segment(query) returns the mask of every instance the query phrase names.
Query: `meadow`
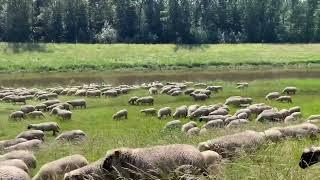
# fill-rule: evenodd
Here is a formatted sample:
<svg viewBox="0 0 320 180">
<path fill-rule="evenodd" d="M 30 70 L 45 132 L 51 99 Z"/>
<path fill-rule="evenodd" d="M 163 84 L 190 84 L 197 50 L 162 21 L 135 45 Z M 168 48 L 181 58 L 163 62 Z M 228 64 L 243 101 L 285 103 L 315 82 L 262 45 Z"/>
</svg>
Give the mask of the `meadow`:
<svg viewBox="0 0 320 180">
<path fill-rule="evenodd" d="M 240 69 L 255 69 L 259 67 L 263 69 L 269 69 L 264 66 L 276 68 L 304 68 L 317 67 L 320 63 L 320 56 L 319 52 L 320 44 L 228 44 L 206 45 L 179 45 L 165 44 L 161 45 L 143 44 L 114 44 L 110 45 L 100 44 L 28 44 L 19 43 L 15 44 L 0 43 L 0 72 L 24 72 L 73 71 L 83 71 L 92 70 L 96 71 L 115 70 L 151 70 L 194 69 L 198 68 L 215 69 L 223 68 Z"/>
<path fill-rule="evenodd" d="M 54 142 L 54 138 L 51 133 L 46 134 L 45 147 L 36 152 L 36 156 L 38 160 L 38 168 L 32 173 L 35 173 L 42 165 L 46 163 L 68 155 L 79 153 L 83 155 L 91 162 L 103 157 L 108 150 L 121 147 L 146 147 L 155 145 L 179 143 L 191 144 L 197 146 L 198 143 L 224 135 L 242 131 L 247 129 L 260 131 L 275 126 L 283 126 L 283 123 L 263 123 L 255 122 L 253 117 L 251 122 L 247 125 L 241 128 L 229 129 L 218 129 L 202 136 L 194 137 L 190 137 L 183 134 L 179 131 L 175 132 L 163 132 L 162 130 L 165 124 L 174 119 L 170 118 L 160 120 L 155 117 L 145 116 L 139 111 L 150 106 L 130 106 L 127 102 L 131 96 L 144 96 L 148 95 L 148 90 L 135 90 L 126 95 L 122 95 L 116 98 L 86 98 L 87 102 L 87 109 L 74 109 L 72 120 L 68 121 L 64 121 L 47 114 L 46 119 L 33 120 L 29 119 L 15 122 L 8 120 L 8 115 L 12 112 L 19 109 L 21 106 L 0 102 L 0 140 L 14 138 L 17 134 L 26 129 L 27 125 L 31 123 L 37 123 L 47 121 L 53 121 L 58 122 L 63 131 L 78 129 L 82 130 L 88 134 L 89 139 L 82 144 L 62 144 Z M 318 165 L 305 170 L 299 168 L 298 163 L 303 149 L 312 145 L 320 145 L 320 140 L 301 139 L 299 140 L 289 140 L 278 143 L 271 143 L 260 148 L 256 151 L 248 153 L 244 152 L 233 159 L 224 161 L 218 173 L 211 178 L 220 179 L 318 179 L 320 173 Z M 281 79 L 279 80 L 261 80 L 251 81 L 248 89 L 240 90 L 235 88 L 235 83 L 222 81 L 205 82 L 209 84 L 220 85 L 224 86 L 224 91 L 214 95 L 208 100 L 204 102 L 197 102 L 197 104 L 208 104 L 222 103 L 230 96 L 238 95 L 248 97 L 252 97 L 255 103 L 265 103 L 281 109 L 296 106 L 301 106 L 304 119 L 313 114 L 319 114 L 320 110 L 319 96 L 320 83 L 320 79 Z M 195 103 L 191 97 L 183 95 L 176 97 L 161 94 L 155 96 L 155 102 L 154 107 L 157 109 L 168 106 L 174 109 L 181 105 L 190 105 Z M 280 91 L 287 86 L 295 86 L 299 88 L 298 94 L 293 97 L 293 104 L 287 104 L 267 101 L 263 98 L 268 92 L 275 91 Z M 129 113 L 129 120 L 115 121 L 111 118 L 114 113 L 122 109 L 127 109 Z M 73 96 L 58 96 L 61 101 L 78 98 Z M 28 101 L 28 104 L 38 104 L 38 101 Z M 235 112 L 237 108 L 231 107 L 231 114 Z M 190 119 L 180 119 L 184 122 L 188 122 Z"/>
</svg>

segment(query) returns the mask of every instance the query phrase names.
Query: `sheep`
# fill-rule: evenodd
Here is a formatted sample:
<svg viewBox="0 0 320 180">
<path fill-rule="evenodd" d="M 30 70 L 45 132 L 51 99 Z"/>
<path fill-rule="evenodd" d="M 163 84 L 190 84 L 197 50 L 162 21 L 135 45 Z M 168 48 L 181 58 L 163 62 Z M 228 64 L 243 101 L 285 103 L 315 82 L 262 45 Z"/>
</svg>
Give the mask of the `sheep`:
<svg viewBox="0 0 320 180">
<path fill-rule="evenodd" d="M 222 128 L 224 127 L 224 123 L 223 120 L 219 119 L 215 120 L 208 121 L 204 126 L 203 124 L 202 129 L 208 129 L 206 130 L 217 128 Z"/>
<path fill-rule="evenodd" d="M 299 90 L 295 87 L 287 87 L 283 89 L 282 94 L 292 95 L 297 94 L 295 93 Z"/>
<path fill-rule="evenodd" d="M 319 120 L 320 119 L 320 115 L 313 115 L 309 116 L 307 120 Z"/>
<path fill-rule="evenodd" d="M 218 108 L 220 109 L 214 111 L 208 114 L 211 115 L 228 115 L 229 111 L 228 113 L 228 110 L 222 108 Z"/>
<path fill-rule="evenodd" d="M 75 99 L 77 100 L 67 101 L 68 105 L 69 104 L 74 108 L 80 107 L 81 108 L 86 108 L 87 107 L 86 100 L 84 99 Z"/>
<path fill-rule="evenodd" d="M 30 178 L 28 174 L 26 172 L 19 168 L 14 166 L 10 166 L 2 165 L 0 167 L 0 179 L 7 180 L 30 180 Z"/>
<path fill-rule="evenodd" d="M 229 123 L 226 127 L 227 128 L 239 127 L 245 124 L 248 124 L 250 122 L 248 120 L 244 119 L 236 119 L 238 120 L 234 120 Z"/>
<path fill-rule="evenodd" d="M 237 116 L 229 116 L 231 117 L 227 117 L 224 121 L 225 126 L 226 125 L 230 123 L 231 121 L 239 119 Z"/>
<path fill-rule="evenodd" d="M 63 179 L 64 175 L 69 172 L 85 166 L 89 164 L 85 157 L 81 155 L 75 154 L 77 155 L 73 155 L 62 158 L 48 163 L 44 165 L 40 168 L 38 172 L 33 178 L 33 180 L 58 180 Z"/>
<path fill-rule="evenodd" d="M 276 101 L 281 102 L 283 102 L 292 103 L 292 99 L 291 96 L 280 96 L 280 97 L 276 99 Z"/>
<path fill-rule="evenodd" d="M 81 130 L 71 130 L 73 131 L 68 131 L 61 134 L 54 140 L 58 141 L 84 141 L 87 137 L 87 135 Z"/>
<path fill-rule="evenodd" d="M 50 99 L 49 98 L 47 94 L 44 94 L 37 96 L 36 99 L 37 100 L 39 101 L 46 100 L 46 101 Z"/>
<path fill-rule="evenodd" d="M 148 179 L 156 177 L 162 179 L 161 175 L 166 175 L 174 171 L 175 169 L 184 165 L 189 165 L 202 171 L 204 171 L 206 167 L 204 156 L 200 152 L 199 150 L 194 147 L 190 145 L 176 144 L 171 145 L 161 146 L 156 146 L 148 148 L 128 149 L 125 148 L 113 150 L 108 152 L 103 161 L 102 168 L 114 176 L 113 180 L 121 177 L 127 179 Z"/>
<path fill-rule="evenodd" d="M 11 120 L 15 120 L 20 119 L 20 120 L 25 118 L 25 116 L 24 112 L 20 111 L 16 111 L 14 112 L 9 115 L 9 119 Z"/>
<path fill-rule="evenodd" d="M 185 95 L 189 95 L 195 91 L 195 89 L 191 88 L 190 89 L 186 89 L 184 92 Z"/>
<path fill-rule="evenodd" d="M 166 107 L 159 109 L 157 115 L 158 119 L 163 119 L 161 118 L 165 117 L 171 116 L 172 111 L 170 107 Z"/>
<path fill-rule="evenodd" d="M 221 115 L 211 115 L 207 116 L 203 116 L 199 117 L 199 121 L 202 122 L 202 121 L 207 122 L 211 121 L 212 120 L 218 120 L 220 119 L 224 121 L 226 118 L 231 117 L 230 115 L 225 115 L 227 116 Z"/>
<path fill-rule="evenodd" d="M 0 166 L 13 166 L 18 168 L 26 172 L 27 174 L 29 171 L 29 169 L 25 162 L 19 159 L 9 159 L 11 160 L 0 161 Z M 1 175 L 0 178 L 1 180 Z"/>
<path fill-rule="evenodd" d="M 278 111 L 278 113 L 280 120 L 284 120 L 286 117 L 290 115 L 290 114 L 289 110 L 285 109 L 281 109 L 283 110 Z"/>
<path fill-rule="evenodd" d="M 113 97 L 113 98 L 118 96 L 118 92 L 116 90 L 112 89 L 108 90 L 102 93 L 102 95 L 105 95 L 107 97 Z"/>
<path fill-rule="evenodd" d="M 39 110 L 44 111 L 45 111 L 47 107 L 45 104 L 37 104 L 39 105 L 35 105 L 35 110 L 37 111 L 41 111 Z"/>
<path fill-rule="evenodd" d="M 101 91 L 99 90 L 89 90 L 91 91 L 87 91 L 86 94 L 87 97 L 100 97 L 101 95 Z"/>
<path fill-rule="evenodd" d="M 11 101 L 15 104 L 19 103 L 26 104 L 26 97 L 22 96 L 16 96 L 12 97 Z"/>
<path fill-rule="evenodd" d="M 175 121 L 171 121 L 165 124 L 167 125 L 164 126 L 164 130 L 168 130 L 181 129 L 182 125 L 182 122 L 179 120 L 173 120 Z"/>
<path fill-rule="evenodd" d="M 58 104 L 54 104 L 52 105 L 47 107 L 46 110 L 49 110 L 47 111 L 54 109 L 52 108 L 57 108 L 55 107 L 66 110 L 70 110 L 71 105 L 67 103 L 56 103 Z"/>
<path fill-rule="evenodd" d="M 0 150 L 4 148 L 18 144 L 24 142 L 28 141 L 27 140 L 23 138 L 19 138 L 15 139 L 5 140 L 0 141 Z"/>
<path fill-rule="evenodd" d="M 55 122 L 43 122 L 45 123 L 34 124 L 30 124 L 27 126 L 27 130 L 28 129 L 40 130 L 44 132 L 47 131 L 51 131 L 53 132 L 53 136 L 55 136 L 57 132 L 58 133 L 60 132 L 60 128 L 58 124 Z"/>
<path fill-rule="evenodd" d="M 136 96 L 132 97 L 128 100 L 128 102 L 130 105 L 135 105 L 137 100 L 140 98 Z"/>
<path fill-rule="evenodd" d="M 196 104 L 197 105 L 190 105 L 188 108 L 188 116 L 189 116 L 200 107 L 200 106 Z"/>
<path fill-rule="evenodd" d="M 206 116 L 209 115 L 210 112 L 209 111 L 208 107 L 204 106 L 202 106 L 200 107 L 189 116 L 191 120 L 192 119 L 198 118 L 202 116 Z"/>
<path fill-rule="evenodd" d="M 239 96 L 232 96 L 228 98 L 227 98 L 225 102 L 225 105 L 229 105 L 240 106 L 244 104 L 252 104 L 252 99 L 250 98 L 246 98 Z"/>
<path fill-rule="evenodd" d="M 149 94 L 151 95 L 155 95 L 159 93 L 158 92 L 157 88 L 151 87 L 149 90 Z"/>
<path fill-rule="evenodd" d="M 301 112 L 301 107 L 297 106 L 295 107 L 293 107 L 289 109 L 290 114 L 297 112 Z"/>
<path fill-rule="evenodd" d="M 249 115 L 247 113 L 243 112 L 237 115 L 238 120 L 239 119 L 248 119 L 249 117 Z"/>
<path fill-rule="evenodd" d="M 288 116 L 284 119 L 284 123 L 290 123 L 297 120 L 294 116 L 290 115 Z"/>
<path fill-rule="evenodd" d="M 17 138 L 25 138 L 23 139 L 31 140 L 35 139 L 44 140 L 44 132 L 40 130 L 30 130 L 22 132 L 15 137 Z"/>
<path fill-rule="evenodd" d="M 25 113 L 25 114 L 35 111 L 35 107 L 31 105 L 24 105 L 26 106 L 22 106 L 20 110 L 21 111 Z"/>
<path fill-rule="evenodd" d="M 243 88 L 248 88 L 249 87 L 249 83 L 245 82 L 240 82 L 236 84 L 237 88 L 240 88 L 238 87 Z"/>
<path fill-rule="evenodd" d="M 176 110 L 173 115 L 173 118 L 183 118 L 187 117 L 188 113 L 188 107 L 184 105 L 183 106 L 177 107 Z"/>
<path fill-rule="evenodd" d="M 64 175 L 64 180 L 83 180 L 87 179 L 96 180 L 106 180 L 110 179 L 111 180 L 112 178 L 108 176 L 106 172 L 100 167 L 102 167 L 103 159 L 102 159 L 100 160 L 99 160 L 90 164 L 77 169 L 69 172 Z"/>
<path fill-rule="evenodd" d="M 185 133 L 192 128 L 197 127 L 197 123 L 193 121 L 191 121 L 187 123 L 183 125 L 182 124 L 181 131 L 182 132 L 184 132 Z"/>
<path fill-rule="evenodd" d="M 61 108 L 55 107 L 57 108 L 53 108 L 50 114 L 51 115 L 56 115 L 64 120 L 68 120 L 66 119 L 70 120 L 72 117 L 72 112 L 67 110 L 59 109 Z"/>
<path fill-rule="evenodd" d="M 300 159 L 299 166 L 303 169 L 305 169 L 313 165 L 318 163 L 320 159 L 319 157 L 320 155 L 320 147 L 311 147 L 309 148 L 305 148 L 302 154 Z"/>
<path fill-rule="evenodd" d="M 284 137 L 288 138 L 292 137 L 294 138 L 309 137 L 313 137 L 317 136 L 317 135 L 320 131 L 320 129 L 316 125 L 309 123 L 304 123 L 300 124 L 283 127 L 275 127 L 271 129 L 276 129 L 280 131 L 282 133 Z"/>
<path fill-rule="evenodd" d="M 270 110 L 265 110 L 261 113 L 260 113 L 256 119 L 256 121 L 261 121 L 259 122 L 266 121 L 278 121 L 280 120 L 280 116 L 278 112 L 274 109 L 268 109 Z"/>
<path fill-rule="evenodd" d="M 113 118 L 111 119 L 116 120 L 120 120 L 121 118 L 128 119 L 128 111 L 125 109 L 119 111 L 111 117 Z"/>
<path fill-rule="evenodd" d="M 139 112 L 146 114 L 144 115 L 148 115 L 155 116 L 157 114 L 157 110 L 154 108 L 147 108 L 149 109 L 144 109 Z"/>
<path fill-rule="evenodd" d="M 19 159 L 21 160 L 27 165 L 28 169 L 32 169 L 36 168 L 36 158 L 33 153 L 29 151 L 20 150 L 18 151 L 12 151 L 7 153 L 3 155 L 0 155 L 0 162 L 3 161 L 15 159 Z"/>
<path fill-rule="evenodd" d="M 276 99 L 282 95 L 278 92 L 270 92 L 272 93 L 268 93 L 265 97 L 266 100 L 272 100 Z"/>
<path fill-rule="evenodd" d="M 28 117 L 33 119 L 38 118 L 45 118 L 45 116 L 43 112 L 39 111 L 34 111 L 27 114 Z"/>
<path fill-rule="evenodd" d="M 210 97 L 208 95 L 204 94 L 195 94 L 194 92 L 189 95 L 192 96 L 195 101 L 204 101 L 208 99 Z"/>
<path fill-rule="evenodd" d="M 61 101 L 57 99 L 53 99 L 55 100 L 49 100 L 42 103 L 45 104 L 47 107 L 52 105 L 55 104 L 61 103 Z"/>
<path fill-rule="evenodd" d="M 205 160 L 206 166 L 209 167 L 215 164 L 218 164 L 222 159 L 222 157 L 216 152 L 209 150 L 207 151 L 205 151 L 201 152 L 201 153 Z"/>
<path fill-rule="evenodd" d="M 223 87 L 221 86 L 209 86 L 205 89 L 208 90 L 215 92 L 223 91 Z"/>
<path fill-rule="evenodd" d="M 77 90 L 74 95 L 77 96 L 86 96 L 86 93 L 87 91 L 83 89 L 79 90 Z"/>
<path fill-rule="evenodd" d="M 178 96 L 182 94 L 182 91 L 178 90 L 173 92 L 169 95 L 174 96 Z"/>
<path fill-rule="evenodd" d="M 190 129 L 186 132 L 187 135 L 192 136 L 198 136 L 200 133 L 200 128 L 196 127 L 194 127 Z"/>
<path fill-rule="evenodd" d="M 273 142 L 277 142 L 281 140 L 283 138 L 284 138 L 283 134 L 277 129 L 270 129 L 266 130 L 263 132 L 260 133 L 267 139 L 265 140 L 269 140 Z"/>
<path fill-rule="evenodd" d="M 39 149 L 43 142 L 42 141 L 37 139 L 32 139 L 34 140 L 25 141 L 27 142 L 22 142 L 12 146 L 10 146 L 4 149 L 7 152 L 15 150 L 27 150 L 31 151 Z"/>
<path fill-rule="evenodd" d="M 296 119 L 301 119 L 302 117 L 302 113 L 300 112 L 295 112 L 290 115 L 290 116 L 294 117 Z"/>
<path fill-rule="evenodd" d="M 223 157 L 227 157 L 232 156 L 239 150 L 243 148 L 253 149 L 260 145 L 264 143 L 265 139 L 263 135 L 261 133 L 254 131 L 247 130 L 247 131 L 242 132 L 230 135 L 223 136 L 215 139 L 200 143 L 198 147 L 200 151 L 212 150 L 218 153 Z"/>
<path fill-rule="evenodd" d="M 148 97 L 142 97 L 136 100 L 137 105 L 143 105 L 141 104 L 145 105 L 143 104 L 153 105 L 154 103 L 154 98 L 150 96 L 146 96 Z"/>
</svg>

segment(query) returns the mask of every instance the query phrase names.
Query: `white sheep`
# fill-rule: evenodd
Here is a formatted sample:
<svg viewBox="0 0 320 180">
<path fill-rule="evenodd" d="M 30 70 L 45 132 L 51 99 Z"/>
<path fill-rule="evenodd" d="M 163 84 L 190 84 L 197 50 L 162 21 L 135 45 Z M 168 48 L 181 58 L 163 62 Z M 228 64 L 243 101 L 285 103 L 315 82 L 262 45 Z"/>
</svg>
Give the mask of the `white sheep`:
<svg viewBox="0 0 320 180">
<path fill-rule="evenodd" d="M 30 124 L 27 126 L 27 130 L 28 129 L 40 130 L 44 132 L 47 131 L 51 131 L 53 132 L 53 136 L 55 136 L 57 132 L 58 133 L 60 132 L 60 128 L 58 124 L 55 122 L 43 122 L 45 123 L 34 124 Z"/>
</svg>

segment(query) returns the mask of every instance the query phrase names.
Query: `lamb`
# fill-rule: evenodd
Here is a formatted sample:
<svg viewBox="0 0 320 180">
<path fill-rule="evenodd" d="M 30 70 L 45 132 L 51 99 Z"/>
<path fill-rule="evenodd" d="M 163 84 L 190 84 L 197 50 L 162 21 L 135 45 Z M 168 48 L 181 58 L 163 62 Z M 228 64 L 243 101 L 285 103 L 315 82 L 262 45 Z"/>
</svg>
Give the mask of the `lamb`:
<svg viewBox="0 0 320 180">
<path fill-rule="evenodd" d="M 128 111 L 125 109 L 118 111 L 117 113 L 112 116 L 112 119 L 116 120 L 120 120 L 121 118 L 128 119 Z"/>
<path fill-rule="evenodd" d="M 184 106 L 177 107 L 175 113 L 173 114 L 173 118 L 183 118 L 187 117 L 188 113 L 188 107 L 184 105 Z"/>
<path fill-rule="evenodd" d="M 282 92 L 283 94 L 292 95 L 296 94 L 296 93 L 298 89 L 295 87 L 286 87 Z"/>
<path fill-rule="evenodd" d="M 155 116 L 157 114 L 157 110 L 154 108 L 147 108 L 149 109 L 144 109 L 139 112 L 144 113 L 146 114 L 144 115 L 148 115 Z"/>
<path fill-rule="evenodd" d="M 167 123 L 166 124 L 164 128 L 164 130 L 170 130 L 181 129 L 182 125 L 182 122 L 179 120 L 173 120 L 175 121 L 171 121 Z"/>
<path fill-rule="evenodd" d="M 111 180 L 112 178 L 108 176 L 106 172 L 100 167 L 102 167 L 103 159 L 102 159 L 82 167 L 67 173 L 64 176 L 64 180 L 83 180 L 87 179 L 94 180 L 106 180 L 110 179 Z"/>
<path fill-rule="evenodd" d="M 15 120 L 20 119 L 20 120 L 25 118 L 25 116 L 24 112 L 20 111 L 15 111 L 17 112 L 14 112 L 9 115 L 9 119 Z"/>
<path fill-rule="evenodd" d="M 26 172 L 27 174 L 29 171 L 29 169 L 25 162 L 19 159 L 9 159 L 11 160 L 0 161 L 0 166 L 13 166 L 18 168 Z M 1 180 L 1 175 L 0 178 Z"/>
<path fill-rule="evenodd" d="M 7 153 L 8 152 L 15 150 L 30 150 L 28 151 L 38 150 L 42 144 L 43 143 L 42 141 L 37 139 L 32 139 L 34 140 L 25 141 L 27 142 L 22 142 L 18 144 L 11 146 L 8 147 L 4 149 Z"/>
<path fill-rule="evenodd" d="M 58 136 L 55 140 L 60 141 L 84 141 L 87 137 L 87 136 L 83 131 L 79 130 L 71 130 L 73 131 L 68 131 L 63 133 Z"/>
<path fill-rule="evenodd" d="M 142 97 L 136 100 L 137 105 L 143 105 L 141 104 L 145 105 L 143 104 L 153 105 L 154 103 L 154 98 L 150 96 L 146 96 L 148 97 Z"/>
<path fill-rule="evenodd" d="M 128 102 L 130 105 L 135 105 L 137 100 L 140 98 L 136 96 L 133 97 L 131 97 Z"/>
<path fill-rule="evenodd" d="M 0 150 L 4 148 L 18 144 L 24 142 L 28 141 L 27 140 L 23 138 L 16 138 L 18 139 L 13 139 L 0 141 Z"/>
<path fill-rule="evenodd" d="M 21 111 L 25 113 L 25 114 L 35 111 L 35 107 L 31 105 L 24 105 L 26 106 L 22 106 L 20 110 Z"/>
<path fill-rule="evenodd" d="M 171 116 L 172 111 L 170 107 L 165 107 L 160 109 L 159 110 L 157 114 L 158 118 L 159 119 L 163 119 L 161 118 L 165 117 Z"/>
<path fill-rule="evenodd" d="M 320 147 L 311 147 L 309 148 L 305 148 L 302 154 L 300 159 L 299 166 L 303 169 L 305 169 L 313 165 L 318 163 L 320 159 L 319 157 L 320 155 Z"/>
<path fill-rule="evenodd" d="M 15 138 L 23 138 L 29 140 L 37 139 L 42 140 L 44 140 L 44 132 L 40 130 L 30 130 L 22 132 Z"/>
<path fill-rule="evenodd" d="M 250 122 L 248 120 L 244 119 L 236 119 L 238 120 L 234 120 L 229 123 L 226 127 L 227 128 L 239 127 L 245 124 L 248 124 Z"/>
<path fill-rule="evenodd" d="M 7 180 L 30 180 L 30 178 L 28 174 L 26 172 L 19 168 L 14 166 L 10 166 L 2 165 L 0 167 L 0 179 Z"/>
<path fill-rule="evenodd" d="M 197 123 L 193 121 L 191 121 L 185 124 L 181 127 L 181 132 L 184 132 L 185 133 L 192 128 L 197 127 Z"/>
<path fill-rule="evenodd" d="M 30 169 L 32 169 L 36 168 L 36 158 L 33 154 L 33 153 L 29 151 L 20 150 L 18 151 L 12 151 L 7 153 L 3 155 L 0 155 L 0 162 L 3 161 L 15 159 L 19 159 L 23 161 L 28 167 Z"/>
<path fill-rule="evenodd" d="M 69 104 L 74 108 L 80 107 L 81 108 L 86 108 L 87 107 L 86 100 L 82 99 L 76 99 L 78 100 L 67 101 L 68 105 Z"/>
<path fill-rule="evenodd" d="M 267 94 L 265 98 L 267 100 L 274 100 L 281 96 L 282 95 L 278 92 L 272 92 L 268 94 Z"/>
<path fill-rule="evenodd" d="M 170 173 L 174 171 L 175 169 L 184 165 L 190 165 L 203 171 L 205 170 L 206 166 L 204 156 L 197 149 L 190 145 L 176 144 L 172 144 L 174 145 L 158 146 L 148 148 L 128 149 L 118 149 L 109 151 L 103 161 L 102 168 L 107 171 L 114 176 L 114 180 L 120 177 L 128 179 L 148 179 L 157 177 L 161 179 L 161 175 L 165 175 Z"/>
<path fill-rule="evenodd" d="M 189 95 L 193 97 L 195 101 L 204 101 L 208 99 L 210 97 L 208 95 L 204 94 L 195 94 L 194 92 Z"/>
<path fill-rule="evenodd" d="M 84 156 L 75 154 L 77 155 L 73 155 L 62 158 L 48 163 L 44 165 L 40 168 L 38 172 L 33 178 L 33 180 L 58 180 L 63 179 L 64 175 L 69 172 L 85 166 L 89 164 L 85 157 Z"/>
<path fill-rule="evenodd" d="M 39 111 L 34 111 L 27 114 L 28 117 L 33 119 L 38 118 L 45 118 L 45 116 L 43 112 Z"/>
<path fill-rule="evenodd" d="M 58 133 L 60 132 L 60 128 L 58 124 L 55 122 L 47 122 L 43 123 L 35 124 L 30 124 L 27 126 L 27 130 L 28 129 L 40 130 L 44 132 L 47 131 L 51 131 L 53 132 L 53 136 L 55 136 L 57 132 Z"/>
<path fill-rule="evenodd" d="M 264 143 L 265 139 L 263 135 L 261 133 L 254 131 L 250 131 L 248 130 L 246 131 L 230 135 L 223 136 L 215 139 L 200 143 L 198 147 L 200 151 L 212 150 L 218 153 L 223 157 L 227 157 L 232 156 L 239 150 L 245 148 L 253 149 L 260 145 Z"/>
<path fill-rule="evenodd" d="M 280 97 L 276 99 L 276 101 L 283 102 L 292 103 L 292 99 L 291 96 L 280 96 Z"/>
<path fill-rule="evenodd" d="M 149 94 L 151 95 L 155 95 L 159 93 L 158 92 L 157 88 L 153 87 L 152 86 L 149 90 Z"/>
</svg>

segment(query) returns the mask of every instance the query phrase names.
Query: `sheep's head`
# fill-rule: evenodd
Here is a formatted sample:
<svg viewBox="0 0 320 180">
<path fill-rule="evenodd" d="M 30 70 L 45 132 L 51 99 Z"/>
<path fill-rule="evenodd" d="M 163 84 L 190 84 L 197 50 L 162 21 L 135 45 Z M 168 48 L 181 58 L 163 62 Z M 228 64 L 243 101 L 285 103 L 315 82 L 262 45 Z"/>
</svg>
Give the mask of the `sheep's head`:
<svg viewBox="0 0 320 180">
<path fill-rule="evenodd" d="M 299 161 L 299 166 L 303 169 L 304 169 L 317 163 L 320 161 L 320 148 L 309 148 L 311 149 L 306 149 L 301 156 L 300 163 Z"/>
<path fill-rule="evenodd" d="M 125 157 L 124 154 L 123 150 L 114 150 L 106 155 L 105 159 L 103 161 L 102 165 L 102 169 L 103 169 L 109 172 L 112 172 L 118 169 L 119 166 L 120 168 L 122 164 L 127 163 L 123 161 L 126 161 L 124 157 Z"/>
<path fill-rule="evenodd" d="M 30 123 L 27 127 L 27 129 L 31 129 L 32 127 L 32 125 Z"/>
</svg>

